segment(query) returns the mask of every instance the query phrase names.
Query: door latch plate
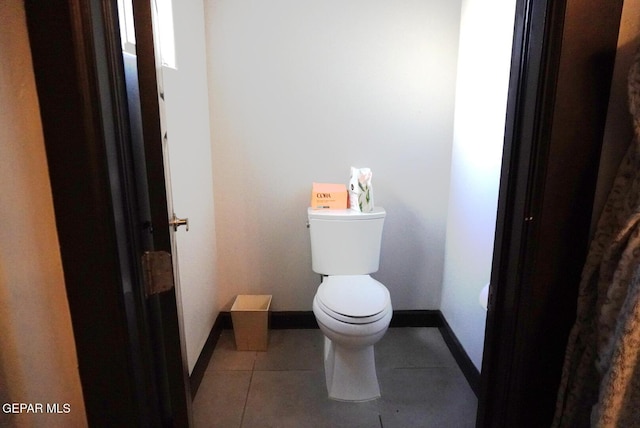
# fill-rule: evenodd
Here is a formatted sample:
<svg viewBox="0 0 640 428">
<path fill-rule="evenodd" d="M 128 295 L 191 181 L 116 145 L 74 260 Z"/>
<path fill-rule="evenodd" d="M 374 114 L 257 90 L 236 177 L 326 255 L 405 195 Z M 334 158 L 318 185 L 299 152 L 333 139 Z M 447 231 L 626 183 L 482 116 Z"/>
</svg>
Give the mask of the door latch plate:
<svg viewBox="0 0 640 428">
<path fill-rule="evenodd" d="M 171 290 L 174 286 L 174 279 L 171 254 L 165 251 L 147 251 L 142 256 L 142 263 L 145 287 L 145 297 L 149 297 L 156 294 Z"/>
</svg>

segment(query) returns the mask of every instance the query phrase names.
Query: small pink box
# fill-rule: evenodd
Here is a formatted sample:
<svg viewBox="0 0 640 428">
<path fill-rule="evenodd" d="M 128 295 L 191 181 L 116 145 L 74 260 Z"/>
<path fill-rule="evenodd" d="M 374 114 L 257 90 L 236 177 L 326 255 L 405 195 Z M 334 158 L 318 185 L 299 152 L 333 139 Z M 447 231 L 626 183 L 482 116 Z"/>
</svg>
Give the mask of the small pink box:
<svg viewBox="0 0 640 428">
<path fill-rule="evenodd" d="M 348 192 L 345 184 L 314 183 L 312 188 L 311 203 L 311 208 L 316 209 L 347 209 Z"/>
</svg>

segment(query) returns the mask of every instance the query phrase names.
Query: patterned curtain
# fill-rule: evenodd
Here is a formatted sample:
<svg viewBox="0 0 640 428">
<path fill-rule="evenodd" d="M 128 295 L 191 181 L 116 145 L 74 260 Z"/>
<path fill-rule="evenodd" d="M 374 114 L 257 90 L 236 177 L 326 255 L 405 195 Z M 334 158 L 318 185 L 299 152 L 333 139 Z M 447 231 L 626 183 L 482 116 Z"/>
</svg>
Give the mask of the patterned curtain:
<svg viewBox="0 0 640 428">
<path fill-rule="evenodd" d="M 594 427 L 603 428 L 616 427 L 625 428 L 640 427 L 640 52 L 639 50 L 629 73 L 628 88 L 629 103 L 634 125 L 634 138 L 620 166 L 610 194 L 598 224 L 582 274 L 578 300 L 577 317 L 569 338 L 552 427 Z"/>
</svg>

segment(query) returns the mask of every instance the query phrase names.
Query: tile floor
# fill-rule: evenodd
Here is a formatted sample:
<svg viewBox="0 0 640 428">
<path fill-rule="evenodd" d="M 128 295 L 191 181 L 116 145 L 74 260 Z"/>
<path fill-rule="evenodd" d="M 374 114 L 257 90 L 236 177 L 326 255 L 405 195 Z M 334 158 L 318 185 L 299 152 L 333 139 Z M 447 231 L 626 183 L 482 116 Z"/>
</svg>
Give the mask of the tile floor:
<svg viewBox="0 0 640 428">
<path fill-rule="evenodd" d="M 323 337 L 320 330 L 270 330 L 268 351 L 264 352 L 236 352 L 232 330 L 225 330 L 220 338 L 212 356 L 193 404 L 195 428 L 254 428 L 258 427 L 299 428 L 323 427 L 378 428 L 449 427 L 457 428 L 474 427 L 477 399 L 449 351 L 437 328 L 391 328 L 375 348 L 378 373 L 382 398 L 364 403 L 345 403 L 327 399 L 322 359 Z"/>
</svg>

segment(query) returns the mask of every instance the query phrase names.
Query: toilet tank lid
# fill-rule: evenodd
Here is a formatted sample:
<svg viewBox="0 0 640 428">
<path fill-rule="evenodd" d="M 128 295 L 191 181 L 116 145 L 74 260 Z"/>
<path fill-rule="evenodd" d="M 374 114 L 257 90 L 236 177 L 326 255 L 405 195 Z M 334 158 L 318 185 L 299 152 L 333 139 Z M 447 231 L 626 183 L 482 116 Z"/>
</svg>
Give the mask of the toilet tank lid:
<svg viewBox="0 0 640 428">
<path fill-rule="evenodd" d="M 311 219 L 336 220 L 367 220 L 380 218 L 384 218 L 387 212 L 381 207 L 374 207 L 373 211 L 366 213 L 348 209 L 342 209 L 338 210 L 334 209 L 314 209 L 310 207 L 308 209 L 308 218 Z"/>
</svg>

